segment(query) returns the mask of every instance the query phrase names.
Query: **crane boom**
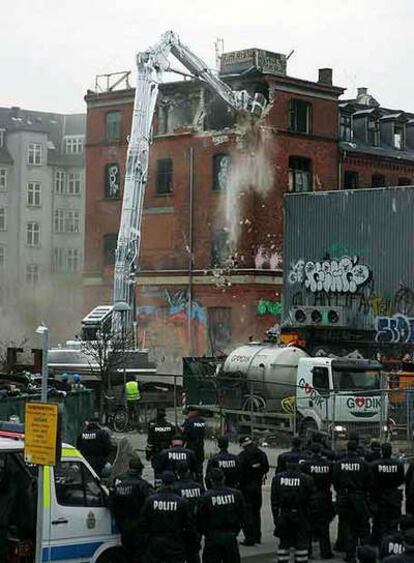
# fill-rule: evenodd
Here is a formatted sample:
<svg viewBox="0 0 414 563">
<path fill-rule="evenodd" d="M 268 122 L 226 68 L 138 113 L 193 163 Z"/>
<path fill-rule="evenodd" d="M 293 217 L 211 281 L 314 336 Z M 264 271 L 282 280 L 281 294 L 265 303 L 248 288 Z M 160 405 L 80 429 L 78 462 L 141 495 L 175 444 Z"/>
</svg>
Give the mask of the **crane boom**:
<svg viewBox="0 0 414 563">
<path fill-rule="evenodd" d="M 113 303 L 126 302 L 130 309 L 124 314 L 115 308 L 112 312 L 112 333 L 116 334 L 130 327 L 136 312 L 132 310 L 134 301 L 133 296 L 134 289 L 133 278 L 136 267 L 136 260 L 140 250 L 143 207 L 148 171 L 151 126 L 157 98 L 159 86 L 163 72 L 169 68 L 168 56 L 171 52 L 193 76 L 203 81 L 232 108 L 236 110 L 244 110 L 260 116 L 267 102 L 262 94 L 251 95 L 246 91 L 234 91 L 209 69 L 206 64 L 181 42 L 176 32 L 168 31 L 162 35 L 161 40 L 148 50 L 138 54 L 136 59 L 137 71 L 137 78 L 131 130 L 128 146 L 120 226 L 115 257 Z"/>
</svg>

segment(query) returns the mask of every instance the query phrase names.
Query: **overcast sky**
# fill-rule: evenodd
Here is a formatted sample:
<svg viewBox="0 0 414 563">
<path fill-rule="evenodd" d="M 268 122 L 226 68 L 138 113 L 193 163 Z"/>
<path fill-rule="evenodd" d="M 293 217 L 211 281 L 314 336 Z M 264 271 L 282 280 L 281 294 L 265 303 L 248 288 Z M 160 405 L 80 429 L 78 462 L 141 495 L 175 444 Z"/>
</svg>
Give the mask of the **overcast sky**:
<svg viewBox="0 0 414 563">
<path fill-rule="evenodd" d="M 88 88 L 93 88 L 95 75 L 134 68 L 135 53 L 155 43 L 165 30 L 171 29 L 179 33 L 183 42 L 210 64 L 214 65 L 214 41 L 223 37 L 225 51 L 257 47 L 284 53 L 295 52 L 288 62 L 288 73 L 293 76 L 316 80 L 318 67 L 334 67 L 334 84 L 348 88 L 346 96 L 354 96 L 357 86 L 366 86 L 382 105 L 414 112 L 414 43 L 413 38 L 414 0 L 136 0 L 1 0 L 2 14 L 0 62 L 1 66 L 0 105 L 69 113 L 85 111 L 83 98 Z"/>
</svg>

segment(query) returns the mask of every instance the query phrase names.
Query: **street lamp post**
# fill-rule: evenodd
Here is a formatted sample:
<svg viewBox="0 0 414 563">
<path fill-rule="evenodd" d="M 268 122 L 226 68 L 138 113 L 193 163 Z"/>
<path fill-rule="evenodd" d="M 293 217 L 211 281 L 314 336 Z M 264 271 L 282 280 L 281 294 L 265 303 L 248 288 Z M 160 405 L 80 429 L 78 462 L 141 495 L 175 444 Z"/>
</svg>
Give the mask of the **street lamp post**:
<svg viewBox="0 0 414 563">
<path fill-rule="evenodd" d="M 43 499 L 44 477 L 44 468 L 41 464 L 38 469 L 38 480 L 37 503 L 37 523 L 35 563 L 41 563 L 42 559 L 43 518 Z M 47 403 L 47 390 L 48 368 L 48 340 L 49 332 L 47 327 L 43 325 L 39 325 L 35 332 L 42 336 L 42 367 L 41 390 L 41 403 Z"/>
</svg>

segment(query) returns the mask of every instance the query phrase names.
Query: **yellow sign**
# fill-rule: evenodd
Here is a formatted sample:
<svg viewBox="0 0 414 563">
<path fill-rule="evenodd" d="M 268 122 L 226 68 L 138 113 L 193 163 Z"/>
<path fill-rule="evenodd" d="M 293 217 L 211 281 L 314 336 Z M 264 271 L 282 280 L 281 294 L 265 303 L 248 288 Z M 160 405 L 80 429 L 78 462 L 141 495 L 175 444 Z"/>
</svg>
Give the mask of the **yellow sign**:
<svg viewBox="0 0 414 563">
<path fill-rule="evenodd" d="M 25 441 L 24 456 L 26 462 L 38 465 L 55 465 L 57 457 L 57 440 L 58 418 L 58 405 L 46 403 L 26 403 L 25 410 Z"/>
</svg>

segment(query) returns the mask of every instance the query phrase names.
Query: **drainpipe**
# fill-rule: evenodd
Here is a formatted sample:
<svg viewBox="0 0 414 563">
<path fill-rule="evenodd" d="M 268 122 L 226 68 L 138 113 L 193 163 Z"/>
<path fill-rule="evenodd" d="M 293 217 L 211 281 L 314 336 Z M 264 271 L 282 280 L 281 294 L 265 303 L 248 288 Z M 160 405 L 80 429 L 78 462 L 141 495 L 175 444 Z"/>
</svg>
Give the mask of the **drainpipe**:
<svg viewBox="0 0 414 563">
<path fill-rule="evenodd" d="M 190 146 L 189 153 L 189 201 L 188 199 L 189 209 L 188 236 L 188 282 L 187 305 L 187 331 L 189 347 L 189 356 L 193 356 L 194 352 L 192 317 L 193 312 L 192 308 L 193 294 L 193 202 L 194 180 L 194 148 Z"/>
</svg>

